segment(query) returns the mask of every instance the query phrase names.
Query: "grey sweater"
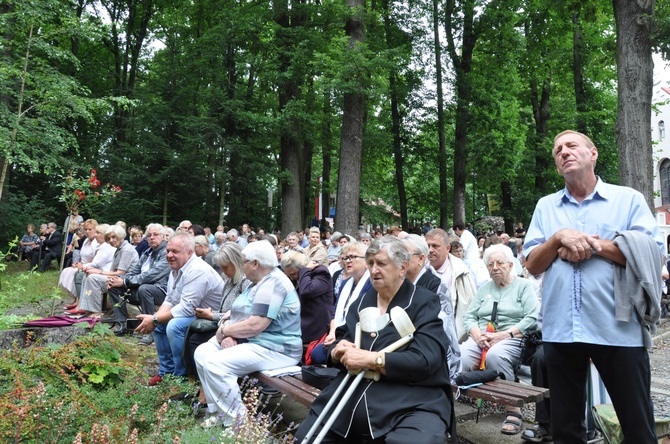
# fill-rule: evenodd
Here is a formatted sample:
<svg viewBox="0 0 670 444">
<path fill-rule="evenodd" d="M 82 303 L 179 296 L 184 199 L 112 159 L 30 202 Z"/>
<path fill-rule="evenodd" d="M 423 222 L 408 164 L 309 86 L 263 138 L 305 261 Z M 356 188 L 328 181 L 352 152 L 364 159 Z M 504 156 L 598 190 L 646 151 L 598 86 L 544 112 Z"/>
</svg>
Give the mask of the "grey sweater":
<svg viewBox="0 0 670 444">
<path fill-rule="evenodd" d="M 651 333 L 655 333 L 660 317 L 660 300 L 662 289 L 662 279 L 661 274 L 663 259 L 655 240 L 646 234 L 639 231 L 623 231 L 616 234 L 614 241 L 625 257 L 627 262 L 625 267 L 615 265 L 614 287 L 615 301 L 615 318 L 619 321 L 629 322 L 634 312 L 643 327 L 644 343 L 646 348 L 650 349 L 652 345 Z"/>
</svg>

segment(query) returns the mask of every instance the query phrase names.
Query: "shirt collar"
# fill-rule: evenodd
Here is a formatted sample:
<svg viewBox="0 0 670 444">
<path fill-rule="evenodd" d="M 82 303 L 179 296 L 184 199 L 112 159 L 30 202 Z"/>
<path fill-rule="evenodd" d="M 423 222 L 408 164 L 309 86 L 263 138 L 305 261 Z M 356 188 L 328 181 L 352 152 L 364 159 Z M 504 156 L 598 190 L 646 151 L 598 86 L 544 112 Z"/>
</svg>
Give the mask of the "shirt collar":
<svg viewBox="0 0 670 444">
<path fill-rule="evenodd" d="M 609 195 L 609 193 L 605 183 L 601 179 L 598 175 L 597 177 L 597 182 L 595 187 L 592 193 L 583 200 L 586 201 L 594 199 L 607 200 Z M 556 204 L 558 205 L 569 202 L 577 202 L 572 196 L 566 186 L 558 193 Z"/>
</svg>

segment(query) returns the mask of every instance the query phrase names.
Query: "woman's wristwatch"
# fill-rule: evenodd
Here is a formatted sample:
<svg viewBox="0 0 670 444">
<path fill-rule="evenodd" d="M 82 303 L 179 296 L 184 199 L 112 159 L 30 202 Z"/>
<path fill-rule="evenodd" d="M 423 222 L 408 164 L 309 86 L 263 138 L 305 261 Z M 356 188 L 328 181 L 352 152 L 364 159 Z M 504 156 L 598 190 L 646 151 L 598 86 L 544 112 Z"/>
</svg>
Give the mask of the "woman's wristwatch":
<svg viewBox="0 0 670 444">
<path fill-rule="evenodd" d="M 375 371 L 379 373 L 384 365 L 384 357 L 383 353 L 378 353 L 375 359 Z"/>
</svg>

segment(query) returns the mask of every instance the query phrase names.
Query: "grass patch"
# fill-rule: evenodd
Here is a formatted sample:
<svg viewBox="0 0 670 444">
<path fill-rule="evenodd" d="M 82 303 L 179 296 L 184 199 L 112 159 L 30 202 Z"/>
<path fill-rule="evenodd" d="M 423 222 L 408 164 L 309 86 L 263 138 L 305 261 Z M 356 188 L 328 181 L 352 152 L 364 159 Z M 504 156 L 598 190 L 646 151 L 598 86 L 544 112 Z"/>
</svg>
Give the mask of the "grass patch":
<svg viewBox="0 0 670 444">
<path fill-rule="evenodd" d="M 16 328 L 29 320 L 52 314 L 54 307 L 63 297 L 63 291 L 57 288 L 59 270 L 53 270 L 42 273 L 27 271 L 27 262 L 3 262 L 4 269 L 0 274 L 0 330 Z"/>
</svg>

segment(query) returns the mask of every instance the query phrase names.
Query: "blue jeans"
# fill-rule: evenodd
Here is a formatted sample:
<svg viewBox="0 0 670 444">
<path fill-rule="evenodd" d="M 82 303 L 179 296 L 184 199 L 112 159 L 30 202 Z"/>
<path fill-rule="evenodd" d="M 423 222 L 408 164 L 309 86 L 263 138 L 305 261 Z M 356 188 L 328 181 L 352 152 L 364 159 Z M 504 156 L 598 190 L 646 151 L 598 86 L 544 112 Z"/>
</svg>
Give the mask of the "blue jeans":
<svg viewBox="0 0 670 444">
<path fill-rule="evenodd" d="M 182 357 L 184 346 L 184 341 L 188 327 L 195 317 L 187 317 L 183 318 L 173 318 L 166 324 L 159 324 L 153 331 L 153 335 L 159 360 L 159 375 L 172 374 L 176 376 L 186 376 L 186 369 L 184 365 Z"/>
</svg>

